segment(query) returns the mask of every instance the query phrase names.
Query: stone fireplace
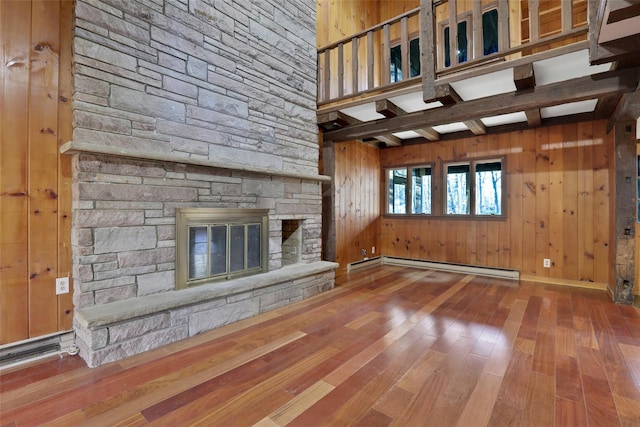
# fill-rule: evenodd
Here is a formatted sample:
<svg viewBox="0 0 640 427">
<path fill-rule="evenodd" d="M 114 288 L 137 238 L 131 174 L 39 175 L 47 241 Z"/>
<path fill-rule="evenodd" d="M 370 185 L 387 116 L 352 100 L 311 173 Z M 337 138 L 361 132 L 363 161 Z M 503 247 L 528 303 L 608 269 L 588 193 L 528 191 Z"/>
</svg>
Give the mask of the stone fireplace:
<svg viewBox="0 0 640 427">
<path fill-rule="evenodd" d="M 315 1 L 307 0 L 283 4 L 279 1 L 247 2 L 236 0 L 173 2 L 81 0 L 75 1 L 73 138 L 62 150 L 73 157 L 73 215 L 72 238 L 75 317 L 74 326 L 81 354 L 91 367 L 119 359 L 306 298 L 333 287 L 335 264 L 321 261 L 321 185 L 329 178 L 319 175 L 316 115 Z M 176 289 L 176 262 L 178 257 L 176 237 L 176 211 L 195 208 L 244 210 L 257 209 L 268 212 L 268 234 L 265 239 L 267 272 L 248 276 L 230 274 L 222 280 Z"/>
</svg>

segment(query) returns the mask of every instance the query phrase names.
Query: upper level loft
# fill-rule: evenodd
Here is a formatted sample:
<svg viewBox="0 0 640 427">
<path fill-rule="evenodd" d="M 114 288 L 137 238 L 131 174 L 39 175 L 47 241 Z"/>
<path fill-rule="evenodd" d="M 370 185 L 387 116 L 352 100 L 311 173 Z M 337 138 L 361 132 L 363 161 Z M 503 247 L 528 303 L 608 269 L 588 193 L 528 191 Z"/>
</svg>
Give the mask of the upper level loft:
<svg viewBox="0 0 640 427">
<path fill-rule="evenodd" d="M 615 121 L 625 93 L 635 92 L 638 97 L 638 66 L 640 62 L 640 0 L 422 0 L 390 2 L 364 2 L 368 8 L 379 7 L 379 11 L 356 10 L 339 0 L 334 3 L 350 10 L 318 9 L 319 37 L 324 14 L 338 14 L 336 28 L 351 18 L 361 24 L 372 16 L 384 16 L 381 5 L 388 3 L 387 13 L 401 3 L 406 10 L 354 34 L 341 37 L 318 48 L 318 123 L 324 131 L 325 141 L 364 140 L 390 146 L 512 130 L 557 123 L 606 118 Z"/>
</svg>

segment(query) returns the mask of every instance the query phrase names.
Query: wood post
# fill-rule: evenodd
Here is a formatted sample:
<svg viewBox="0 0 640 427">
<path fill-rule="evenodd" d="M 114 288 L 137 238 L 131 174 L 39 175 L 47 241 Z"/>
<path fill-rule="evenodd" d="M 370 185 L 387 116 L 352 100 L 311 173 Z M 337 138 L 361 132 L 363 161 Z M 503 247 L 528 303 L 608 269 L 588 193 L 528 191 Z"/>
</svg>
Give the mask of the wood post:
<svg viewBox="0 0 640 427">
<path fill-rule="evenodd" d="M 617 123 L 615 127 L 615 141 L 613 166 L 615 170 L 614 193 L 614 211 L 613 215 L 614 225 L 614 283 L 613 296 L 614 302 L 624 304 L 633 304 L 633 292 L 635 272 L 635 227 L 637 203 L 636 187 L 637 173 L 636 138 L 636 120 L 625 120 Z"/>
<path fill-rule="evenodd" d="M 336 258 L 336 235 L 335 188 L 335 161 L 334 144 L 330 141 L 323 141 L 321 136 L 322 146 L 322 167 L 321 174 L 332 177 L 331 181 L 323 181 L 322 186 L 322 260 L 335 262 Z"/>
</svg>

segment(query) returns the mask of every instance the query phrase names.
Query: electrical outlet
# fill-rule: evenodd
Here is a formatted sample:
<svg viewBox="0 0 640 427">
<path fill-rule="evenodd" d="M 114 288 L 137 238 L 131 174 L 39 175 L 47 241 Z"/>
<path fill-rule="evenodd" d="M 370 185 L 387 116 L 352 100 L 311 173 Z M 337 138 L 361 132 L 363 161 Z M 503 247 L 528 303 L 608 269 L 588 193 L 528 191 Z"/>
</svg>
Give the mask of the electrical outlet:
<svg viewBox="0 0 640 427">
<path fill-rule="evenodd" d="M 551 260 L 549 259 L 544 259 L 543 262 L 543 267 L 546 268 L 550 268 L 551 266 Z"/>
<path fill-rule="evenodd" d="M 57 278 L 56 281 L 56 295 L 64 294 L 69 293 L 70 289 L 69 288 L 69 277 L 64 277 L 62 278 Z"/>
<path fill-rule="evenodd" d="M 375 254 L 375 246 L 372 246 L 371 253 L 372 255 Z"/>
</svg>

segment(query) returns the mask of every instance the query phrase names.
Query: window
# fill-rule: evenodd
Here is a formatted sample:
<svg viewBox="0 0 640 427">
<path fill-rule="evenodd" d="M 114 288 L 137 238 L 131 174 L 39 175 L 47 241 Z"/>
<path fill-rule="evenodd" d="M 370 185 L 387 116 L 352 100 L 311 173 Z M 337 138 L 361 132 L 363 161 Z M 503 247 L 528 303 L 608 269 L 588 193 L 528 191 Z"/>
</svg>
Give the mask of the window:
<svg viewBox="0 0 640 427">
<path fill-rule="evenodd" d="M 451 164 L 446 166 L 446 187 L 447 191 L 446 204 L 446 213 L 453 215 L 464 215 L 469 214 L 469 192 L 470 182 L 469 178 L 470 164 Z"/>
<path fill-rule="evenodd" d="M 478 216 L 503 215 L 503 186 L 502 173 L 503 160 L 483 160 L 479 161 L 460 163 L 450 163 L 445 165 L 446 203 L 446 215 L 474 215 Z"/>
<path fill-rule="evenodd" d="M 388 189 L 388 214 L 432 214 L 432 170 L 431 166 L 419 166 L 415 167 L 399 168 L 389 169 L 387 173 Z M 407 184 L 407 177 L 410 177 L 410 182 Z"/>
<path fill-rule="evenodd" d="M 492 9 L 483 13 L 482 17 L 483 41 L 483 51 L 484 55 L 488 55 L 492 53 L 498 52 L 498 9 Z"/>
<path fill-rule="evenodd" d="M 458 22 L 457 37 L 457 53 L 458 63 L 466 62 L 468 58 L 468 22 L 465 20 Z M 451 64 L 450 47 L 449 41 L 450 39 L 450 33 L 449 26 L 444 27 L 444 66 L 448 68 Z"/>
<path fill-rule="evenodd" d="M 431 214 L 431 188 L 432 184 L 431 175 L 431 167 L 419 167 L 417 168 L 412 168 L 412 193 L 413 197 L 412 210 L 412 214 Z"/>
<path fill-rule="evenodd" d="M 178 209 L 176 224 L 176 288 L 184 288 L 217 280 L 222 280 L 264 272 L 268 270 L 267 256 L 268 252 L 268 210 L 250 209 L 217 209 L 198 208 L 194 209 Z"/>
<path fill-rule="evenodd" d="M 501 215 L 502 181 L 501 161 L 493 161 L 484 163 L 476 163 L 475 170 L 475 215 Z"/>
<path fill-rule="evenodd" d="M 407 173 L 406 169 L 392 169 L 388 171 L 388 177 L 389 195 L 388 200 L 389 204 L 388 209 L 388 213 L 397 214 L 403 214 L 407 213 L 406 208 L 406 196 L 407 188 L 406 184 L 407 178 Z"/>
<path fill-rule="evenodd" d="M 392 83 L 400 81 L 403 79 L 402 64 L 402 59 L 401 44 L 390 48 L 390 82 Z M 419 38 L 415 38 L 409 41 L 409 78 L 420 75 L 420 61 Z"/>
<path fill-rule="evenodd" d="M 482 48 L 483 55 L 489 55 L 499 51 L 498 40 L 498 9 L 494 7 L 486 10 L 482 14 Z M 457 58 L 459 65 L 473 58 L 468 53 L 473 51 L 472 47 L 471 32 L 471 19 L 467 17 L 461 18 L 457 24 Z M 439 42 L 439 51 L 443 55 L 442 62 L 445 68 L 451 66 L 450 37 L 450 29 L 448 24 L 445 25 L 443 20 L 440 25 L 442 37 Z"/>
</svg>

